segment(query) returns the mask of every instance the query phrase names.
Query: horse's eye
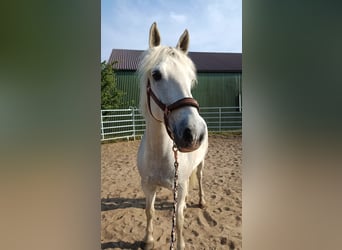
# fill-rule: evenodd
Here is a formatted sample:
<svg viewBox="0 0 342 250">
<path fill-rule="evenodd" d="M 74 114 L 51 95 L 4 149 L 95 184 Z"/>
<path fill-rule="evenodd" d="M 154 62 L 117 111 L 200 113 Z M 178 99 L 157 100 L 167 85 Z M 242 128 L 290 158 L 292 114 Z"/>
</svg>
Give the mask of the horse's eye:
<svg viewBox="0 0 342 250">
<path fill-rule="evenodd" d="M 152 73 L 152 77 L 153 77 L 155 81 L 159 81 L 162 77 L 162 76 L 159 70 L 154 70 Z"/>
</svg>

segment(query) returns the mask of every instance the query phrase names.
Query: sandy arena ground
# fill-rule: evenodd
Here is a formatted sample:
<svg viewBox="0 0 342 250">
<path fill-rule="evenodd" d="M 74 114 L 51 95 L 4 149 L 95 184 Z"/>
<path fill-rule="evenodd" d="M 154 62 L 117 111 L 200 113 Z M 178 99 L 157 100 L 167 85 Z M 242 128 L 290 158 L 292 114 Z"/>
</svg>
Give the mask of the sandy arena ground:
<svg viewBox="0 0 342 250">
<path fill-rule="evenodd" d="M 207 204 L 206 209 L 199 209 L 198 204 L 198 193 L 197 188 L 190 190 L 185 211 L 184 234 L 186 249 L 230 249 L 242 249 L 242 237 L 241 233 L 242 215 L 241 150 L 241 136 L 227 135 L 209 135 L 209 149 L 203 174 L 204 193 Z M 144 196 L 140 186 L 140 178 L 136 164 L 136 156 L 140 141 L 134 141 L 110 143 L 101 145 L 101 155 L 102 159 L 101 170 L 101 249 L 141 249 L 141 244 L 145 234 L 146 219 L 144 210 L 145 204 Z M 169 249 L 170 236 L 172 220 L 172 205 L 173 199 L 172 192 L 166 189 L 162 189 L 157 194 L 155 205 L 154 233 L 155 249 Z"/>
</svg>

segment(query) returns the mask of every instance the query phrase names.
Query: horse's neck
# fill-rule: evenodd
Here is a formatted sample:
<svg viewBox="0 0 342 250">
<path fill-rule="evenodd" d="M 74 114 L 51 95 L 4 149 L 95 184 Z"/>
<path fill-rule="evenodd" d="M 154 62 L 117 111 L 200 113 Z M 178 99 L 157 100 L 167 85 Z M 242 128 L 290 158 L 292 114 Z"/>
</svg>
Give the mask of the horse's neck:
<svg viewBox="0 0 342 250">
<path fill-rule="evenodd" d="M 171 150 L 173 145 L 172 141 L 167 133 L 164 123 L 159 122 L 151 118 L 146 123 L 146 138 L 147 146 L 156 153 L 161 153 L 166 151 L 164 150 Z"/>
</svg>

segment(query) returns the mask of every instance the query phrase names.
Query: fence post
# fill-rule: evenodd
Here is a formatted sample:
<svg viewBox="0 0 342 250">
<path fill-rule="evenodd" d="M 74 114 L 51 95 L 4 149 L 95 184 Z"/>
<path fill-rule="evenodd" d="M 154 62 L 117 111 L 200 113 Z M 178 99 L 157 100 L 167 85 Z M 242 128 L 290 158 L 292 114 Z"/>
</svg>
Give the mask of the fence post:
<svg viewBox="0 0 342 250">
<path fill-rule="evenodd" d="M 222 123 L 221 118 L 221 107 L 219 107 L 219 130 L 221 133 L 221 121 Z"/>
<path fill-rule="evenodd" d="M 134 107 L 130 107 L 132 111 L 132 123 L 133 129 L 133 133 L 132 137 L 133 135 L 133 140 L 135 140 L 136 133 L 135 130 L 135 116 L 134 111 L 135 113 Z"/>
<path fill-rule="evenodd" d="M 101 137 L 103 141 L 104 139 L 104 134 L 103 121 L 103 117 L 102 112 L 103 112 L 101 109 Z"/>
</svg>

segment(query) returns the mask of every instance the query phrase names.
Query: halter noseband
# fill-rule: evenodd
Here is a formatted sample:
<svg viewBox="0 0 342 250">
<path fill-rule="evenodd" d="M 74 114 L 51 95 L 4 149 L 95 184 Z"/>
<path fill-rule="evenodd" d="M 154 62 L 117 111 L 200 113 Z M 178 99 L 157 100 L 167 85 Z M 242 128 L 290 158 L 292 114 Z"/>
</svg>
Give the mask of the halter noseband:
<svg viewBox="0 0 342 250">
<path fill-rule="evenodd" d="M 153 114 L 151 110 L 151 105 L 150 98 L 151 96 L 154 101 L 164 113 L 164 123 L 168 134 L 173 141 L 174 139 L 171 129 L 169 126 L 168 117 L 171 112 L 175 110 L 186 106 L 190 106 L 195 107 L 199 112 L 199 105 L 197 101 L 194 98 L 188 97 L 183 98 L 169 105 L 164 104 L 163 102 L 159 100 L 152 90 L 149 78 L 147 84 L 147 99 L 149 111 L 153 118 L 158 121 L 161 122 L 163 121 L 158 120 Z"/>
</svg>

